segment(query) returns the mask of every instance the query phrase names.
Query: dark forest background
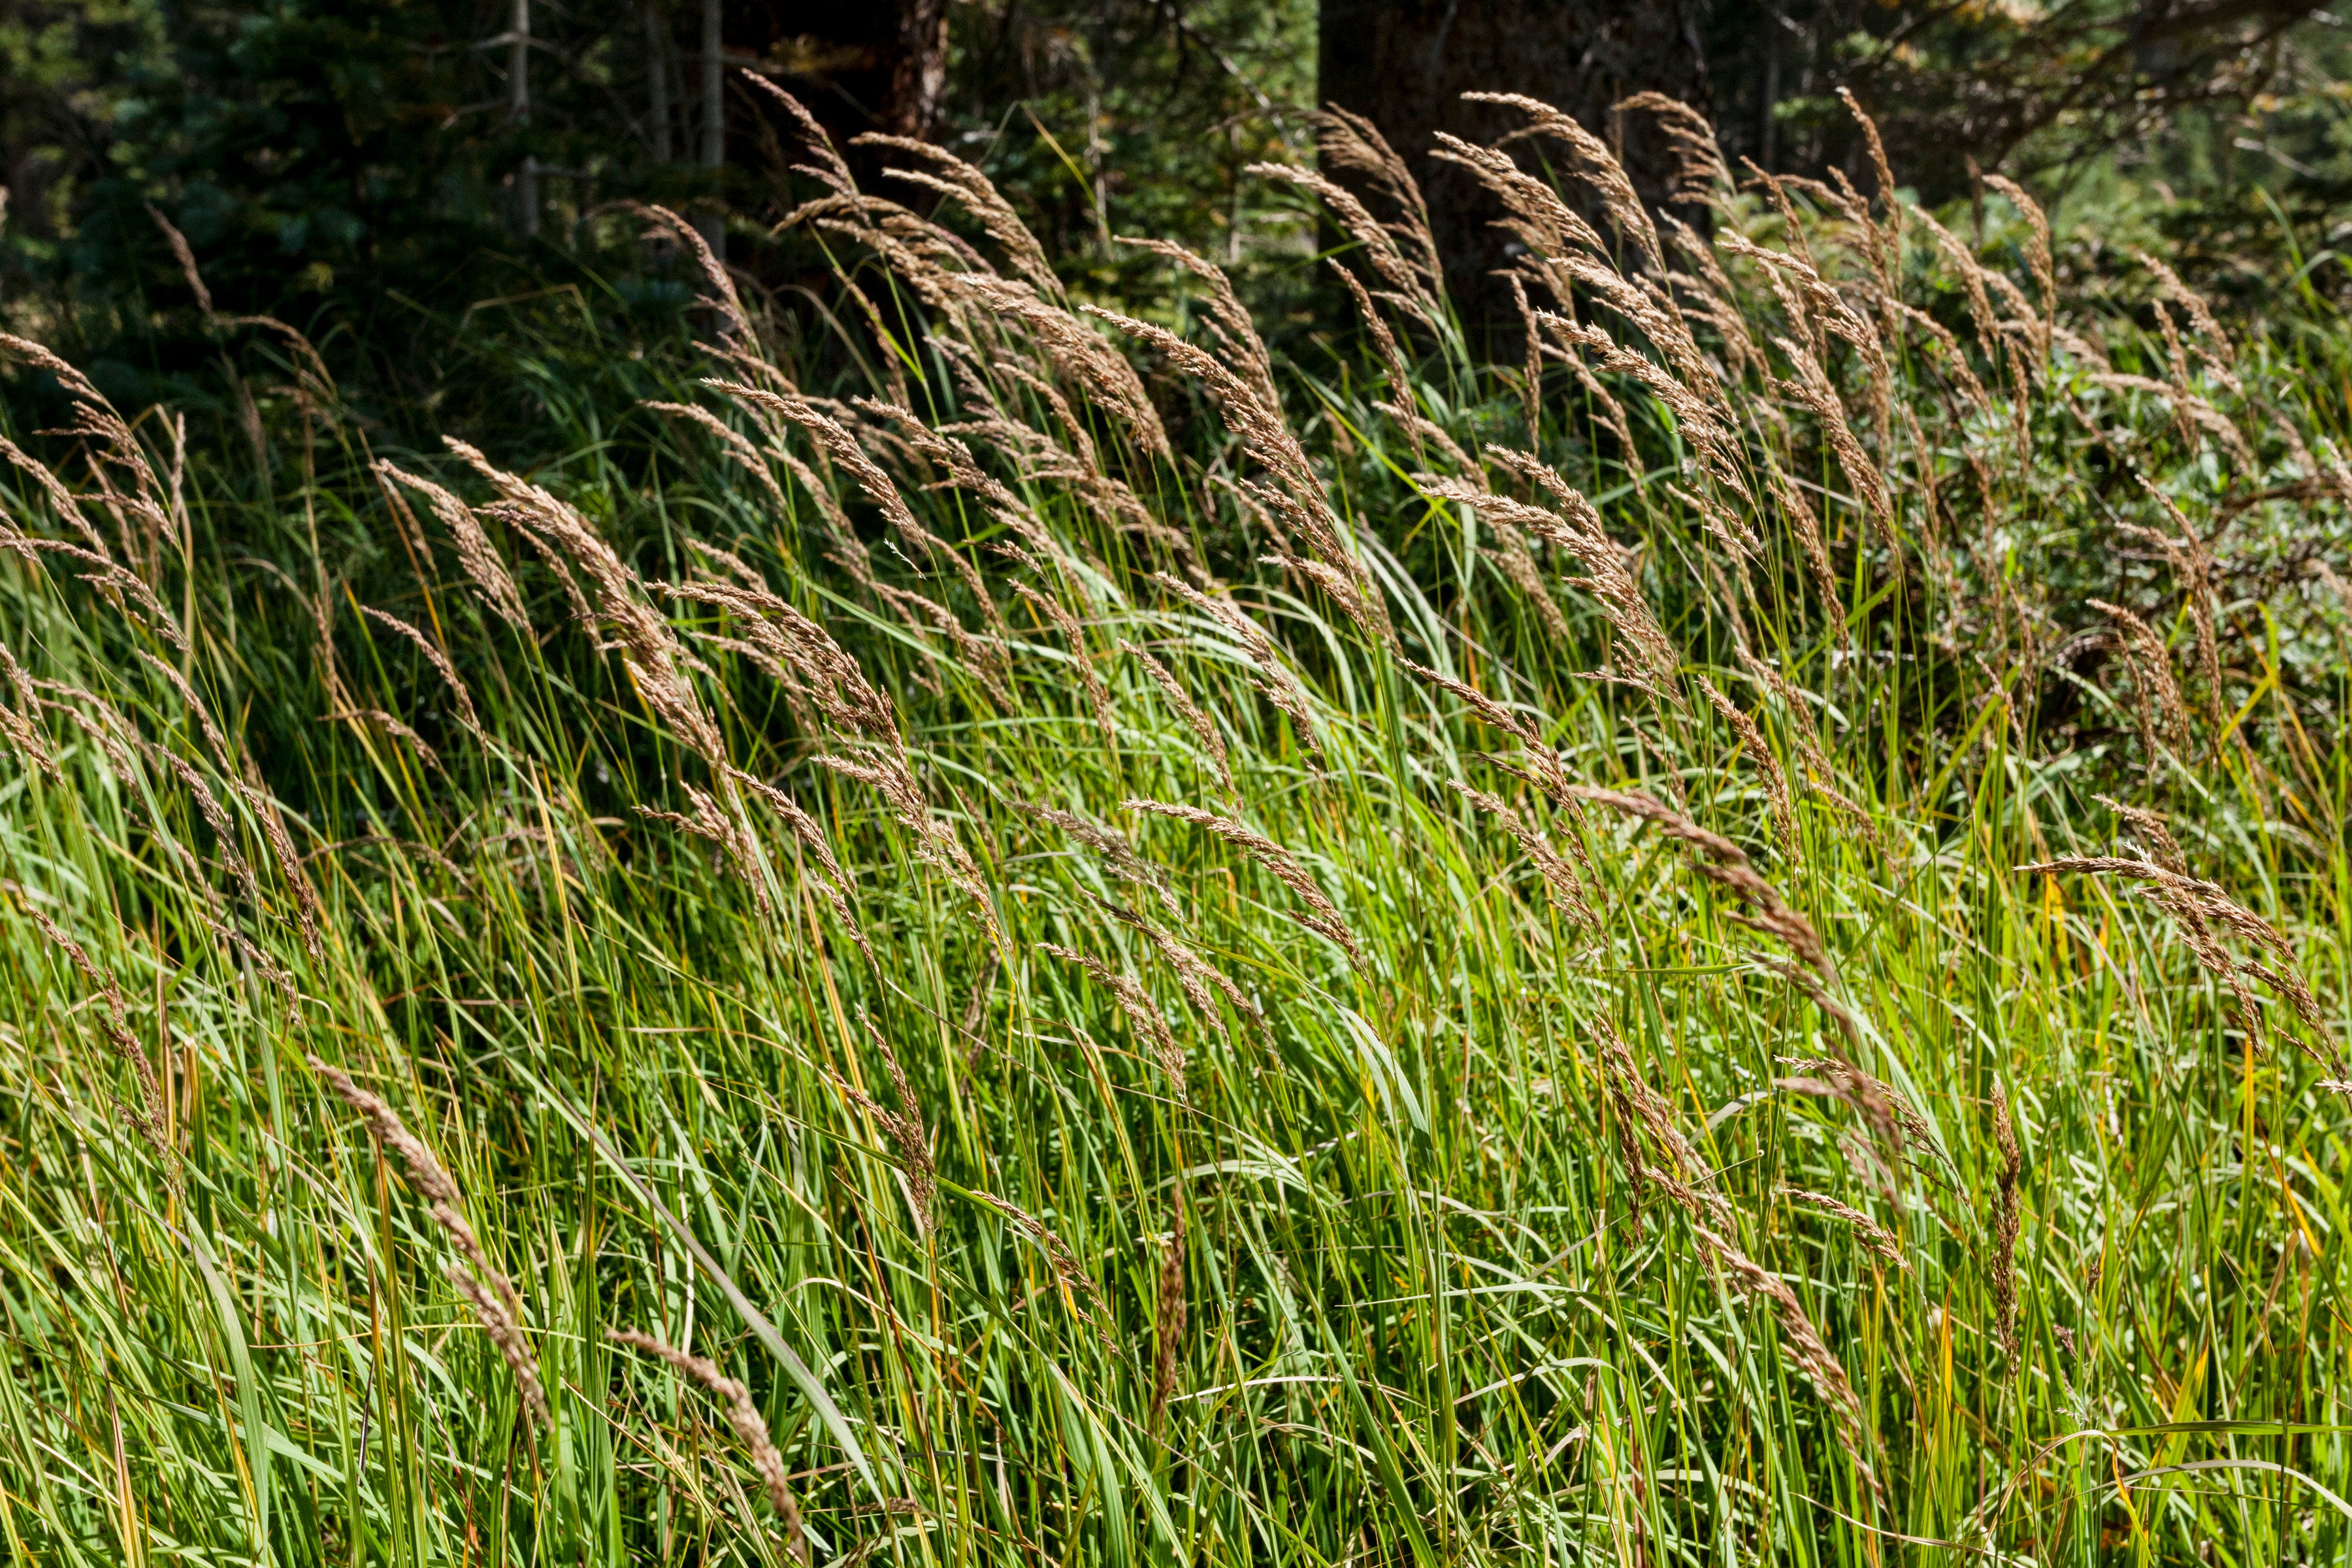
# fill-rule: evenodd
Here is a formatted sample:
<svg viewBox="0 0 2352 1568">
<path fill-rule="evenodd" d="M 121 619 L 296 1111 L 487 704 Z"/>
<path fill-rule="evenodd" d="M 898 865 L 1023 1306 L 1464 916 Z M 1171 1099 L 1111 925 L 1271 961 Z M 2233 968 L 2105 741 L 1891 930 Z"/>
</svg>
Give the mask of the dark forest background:
<svg viewBox="0 0 2352 1568">
<path fill-rule="evenodd" d="M 2009 174 L 2053 205 L 2074 247 L 2160 247 L 2193 281 L 2247 311 L 2289 280 L 2336 291 L 2352 163 L 2342 18 L 2280 0 L 2082 0 L 2065 4 L 1660 0 L 1643 6 L 1518 0 L 909 0 L 853 7 L 726 0 L 293 0 L 239 5 L 142 0 L 0 0 L 0 317 L 77 360 L 125 407 L 218 397 L 216 336 L 148 209 L 184 232 L 219 314 L 279 317 L 320 343 L 355 416 L 396 426 L 527 437 L 531 411 L 513 385 L 558 383 L 582 396 L 692 336 L 691 268 L 630 206 L 657 201 L 692 216 L 782 335 L 820 353 L 846 332 L 830 308 L 821 234 L 771 231 L 814 187 L 794 173 L 791 130 L 752 75 L 794 93 L 841 139 L 868 132 L 935 140 L 984 167 L 1020 206 L 1075 290 L 1150 309 L 1154 258 L 1111 243 L 1122 232 L 1178 237 L 1234 268 L 1276 331 L 1307 335 L 1339 320 L 1316 285 L 1318 232 L 1290 192 L 1244 174 L 1251 163 L 1312 159 L 1311 110 L 1329 100 L 1372 116 L 1423 174 L 1458 295 L 1473 310 L 1501 246 L 1467 181 L 1421 157 L 1433 132 L 1491 135 L 1465 89 L 1529 92 L 1616 136 L 1609 107 L 1635 90 L 1660 89 L 1705 107 L 1729 159 L 1819 176 L 1839 167 L 1867 189 L 1866 158 L 1835 95 L 1850 89 L 1885 130 L 1898 176 L 1929 204 L 1975 202 L 1981 173 Z M 898 154 L 874 146 L 855 154 L 861 177 L 880 178 Z M 1637 177 L 1663 161 L 1620 144 Z"/>
</svg>

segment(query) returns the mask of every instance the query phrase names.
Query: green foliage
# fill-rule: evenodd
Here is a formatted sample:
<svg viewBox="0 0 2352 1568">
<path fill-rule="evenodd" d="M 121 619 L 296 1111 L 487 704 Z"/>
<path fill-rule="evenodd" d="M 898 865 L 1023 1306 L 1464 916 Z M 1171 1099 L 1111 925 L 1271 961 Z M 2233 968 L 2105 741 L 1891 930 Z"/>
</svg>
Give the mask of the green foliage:
<svg viewBox="0 0 2352 1568">
<path fill-rule="evenodd" d="M 1065 277 L 1100 290 L 1131 283 L 1152 269 L 1141 258 L 1109 246 L 1112 234 L 1176 237 L 1231 267 L 1263 247 L 1262 230 L 1286 210 L 1268 204 L 1263 184 L 1243 172 L 1253 162 L 1299 162 L 1309 151 L 1307 118 L 1315 92 L 1315 16 L 1311 5 L 1225 0 L 1190 5 L 1003 2 L 959 12 L 955 29 L 951 150 L 990 170 L 992 180 L 1029 216 L 1050 255 L 1065 259 Z"/>
<path fill-rule="evenodd" d="M 651 56 L 639 7 L 536 8 L 529 121 L 509 113 L 509 6 L 486 0 L 138 8 L 73 0 L 16 0 L 0 34 L 0 141 L 16 194 L 0 237 L 0 304 L 12 329 L 69 350 L 123 409 L 165 401 L 234 426 L 243 416 L 222 397 L 214 337 L 148 208 L 152 203 L 185 235 L 222 314 L 274 316 L 305 328 L 333 369 L 355 418 L 414 442 L 453 427 L 497 447 L 544 448 L 551 427 L 505 395 L 517 375 L 611 384 L 609 347 L 672 368 L 691 328 L 691 261 L 675 247 L 643 244 L 643 224 L 614 204 L 656 201 L 698 215 L 721 203 L 734 214 L 733 259 L 764 292 L 768 323 L 821 351 L 829 328 L 803 293 L 826 264 L 798 235 L 772 243 L 766 225 L 814 188 L 782 174 L 754 132 L 756 93 L 736 85 L 728 170 L 696 167 L 690 22 L 677 7 L 656 7 L 672 48 Z M 1122 294 L 1153 286 L 1147 259 L 1104 244 L 1105 227 L 1210 241 L 1269 300 L 1296 291 L 1267 273 L 1265 231 L 1295 224 L 1240 172 L 1249 162 L 1297 158 L 1313 78 L 1311 7 L 1241 5 L 957 6 L 947 140 L 999 172 L 1074 283 Z M 539 237 L 518 234 L 513 178 L 526 157 L 541 168 Z M 827 89 L 817 61 L 758 59 L 755 67 L 817 101 Z M 652 70 L 667 79 L 673 133 L 663 163 L 649 116 Z M 572 358 L 584 318 L 593 323 L 594 350 Z"/>
<path fill-rule="evenodd" d="M 151 68 L 165 53 L 163 7 L 132 0 L 70 0 L 64 5 L 15 0 L 0 9 L 0 145 L 7 154 L 6 181 L 14 228 L 55 237 L 68 233 L 88 181 L 104 174 L 103 143 L 110 130 L 133 110 L 124 74 Z M 32 256 L 47 259 L 53 247 L 36 240 Z"/>
<path fill-rule="evenodd" d="M 22 7 L 43 48 L 11 51 L 0 91 L 58 140 L 33 146 L 31 128 L 12 122 L 7 149 L 41 177 L 21 195 L 0 246 L 0 278 L 13 327 L 73 347 L 110 396 L 131 410 L 160 399 L 199 404 L 218 391 L 212 339 L 149 207 L 157 206 L 188 238 L 220 313 L 276 316 L 309 329 L 365 418 L 424 431 L 434 420 L 474 428 L 502 422 L 467 368 L 487 352 L 509 375 L 549 321 L 592 310 L 656 349 L 679 339 L 690 294 L 672 258 L 642 255 L 628 220 L 594 211 L 616 196 L 685 203 L 709 180 L 649 158 L 633 64 L 645 51 L 635 9 L 551 14 L 542 6 L 528 121 L 510 114 L 506 49 L 484 47 L 506 26 L 508 7 L 472 0 L 182 7 L 126 21 L 77 2 Z M 518 234 L 511 181 L 527 156 L 544 167 L 540 238 Z M 71 68 L 41 65 L 69 37 Z"/>
<path fill-rule="evenodd" d="M 1752 7 L 1714 6 L 1705 30 L 1717 133 L 1727 153 L 1806 173 L 1833 165 L 1866 185 L 1870 161 L 1839 92 L 1851 90 L 1877 120 L 1895 164 L 1930 206 L 1985 199 L 1979 174 L 1997 171 L 2021 181 L 2053 208 L 2057 227 L 2088 253 L 2079 279 L 2094 287 L 2108 256 L 2158 247 L 2183 275 L 2240 312 L 2293 308 L 2284 285 L 2312 267 L 2321 288 L 2342 293 L 2344 271 L 2328 264 L 2345 191 L 2347 37 L 2337 17 L 2290 3 L 2179 6 L 2158 0 L 2063 0 L 2030 4 L 1945 5 L 1810 0 L 1776 8 L 1774 26 L 1752 26 Z"/>
</svg>

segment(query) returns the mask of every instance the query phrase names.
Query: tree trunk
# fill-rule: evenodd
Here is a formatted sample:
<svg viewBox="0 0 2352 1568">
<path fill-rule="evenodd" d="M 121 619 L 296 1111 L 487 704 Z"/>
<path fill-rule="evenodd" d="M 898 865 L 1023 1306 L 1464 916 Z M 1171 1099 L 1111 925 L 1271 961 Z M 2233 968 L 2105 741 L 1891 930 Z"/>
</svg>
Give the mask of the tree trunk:
<svg viewBox="0 0 2352 1568">
<path fill-rule="evenodd" d="M 699 162 L 713 171 L 724 170 L 725 161 L 726 103 L 720 0 L 701 0 L 700 97 L 702 112 Z M 724 212 L 714 210 L 698 215 L 695 225 L 715 258 L 725 259 Z"/>
<path fill-rule="evenodd" d="M 1491 142 L 1517 123 L 1517 118 L 1496 108 L 1461 102 L 1465 90 L 1506 91 L 1531 95 L 1568 112 L 1614 146 L 1645 202 L 1654 205 L 1670 184 L 1674 160 L 1663 142 L 1638 125 L 1614 123 L 1611 107 L 1633 92 L 1658 90 L 1706 110 L 1710 95 L 1698 30 L 1704 0 L 1323 0 L 1319 9 L 1319 97 L 1371 119 L 1421 181 L 1453 298 L 1472 328 L 1500 326 L 1508 314 L 1507 294 L 1490 275 L 1505 265 L 1505 237 L 1489 226 L 1501 210 L 1467 172 L 1427 156 L 1435 132 L 1445 132 L 1475 142 Z"/>
<path fill-rule="evenodd" d="M 531 107 L 529 79 L 530 26 L 530 0 L 513 0 L 509 35 L 509 121 L 518 129 L 529 127 Z M 537 237 L 541 225 L 536 157 L 526 152 L 515 174 L 512 187 L 515 227 L 519 237 L 528 240 Z"/>
<path fill-rule="evenodd" d="M 945 96 L 949 32 L 948 0 L 900 0 L 896 7 L 898 26 L 891 68 L 890 90 L 883 110 L 890 132 L 929 141 L 935 132 Z"/>
<path fill-rule="evenodd" d="M 646 65 L 648 91 L 648 113 L 651 153 L 656 164 L 667 164 L 673 161 L 673 131 L 668 71 L 669 31 L 659 0 L 643 0 L 642 12 L 646 40 Z"/>
<path fill-rule="evenodd" d="M 757 58 L 759 68 L 804 104 L 842 146 L 862 184 L 877 176 L 884 164 L 905 160 L 847 147 L 853 136 L 872 132 L 928 141 L 935 137 L 945 103 L 950 16 L 949 0 L 872 0 L 862 5 L 844 5 L 836 0 L 774 0 L 730 11 L 730 43 L 739 53 Z M 789 147 L 799 133 L 772 114 L 770 121 Z M 917 194 L 904 186 L 887 194 L 908 199 Z"/>
</svg>

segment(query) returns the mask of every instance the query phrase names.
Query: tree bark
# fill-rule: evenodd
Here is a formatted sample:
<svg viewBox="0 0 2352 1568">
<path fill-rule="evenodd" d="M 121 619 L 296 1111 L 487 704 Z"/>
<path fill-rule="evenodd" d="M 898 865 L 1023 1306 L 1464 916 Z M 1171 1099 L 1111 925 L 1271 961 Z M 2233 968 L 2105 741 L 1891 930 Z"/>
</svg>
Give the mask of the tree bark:
<svg viewBox="0 0 2352 1568">
<path fill-rule="evenodd" d="M 721 0 L 701 0 L 700 97 L 702 112 L 700 162 L 714 172 L 725 169 L 726 108 Z M 715 258 L 725 259 L 724 212 L 709 211 L 698 216 L 695 225 Z"/>
<path fill-rule="evenodd" d="M 1639 124 L 1617 124 L 1611 107 L 1633 92 L 1658 90 L 1707 110 L 1710 92 L 1699 33 L 1706 0 L 1320 0 L 1319 98 L 1372 119 L 1421 182 L 1454 300 L 1473 327 L 1501 325 L 1509 295 L 1490 275 L 1505 265 L 1504 237 L 1489 226 L 1501 209 L 1467 172 L 1427 156 L 1436 132 L 1489 143 L 1517 122 L 1507 110 L 1460 101 L 1465 90 L 1506 91 L 1530 95 L 1566 111 L 1616 148 L 1639 193 L 1654 206 L 1671 184 L 1674 159 L 1662 142 Z"/>
<path fill-rule="evenodd" d="M 730 10 L 730 45 L 736 53 L 755 58 L 759 68 L 806 105 L 845 152 L 862 184 L 895 159 L 853 150 L 846 144 L 857 134 L 872 132 L 928 141 L 935 138 L 945 105 L 950 16 L 949 0 L 874 0 L 850 6 L 835 0 L 772 0 Z M 798 134 L 775 120 L 776 129 L 789 140 Z"/>
<path fill-rule="evenodd" d="M 529 74 L 531 23 L 529 0 L 513 0 L 509 34 L 509 110 L 510 122 L 519 129 L 529 127 L 531 112 Z M 518 237 L 528 241 L 537 236 L 540 228 L 540 205 L 538 186 L 538 166 L 534 156 L 526 151 L 513 179 L 514 220 Z"/>
<path fill-rule="evenodd" d="M 673 159 L 673 129 L 667 66 L 669 37 L 668 25 L 663 14 L 660 0 L 644 0 L 641 7 L 646 38 L 646 68 L 647 79 L 650 150 L 656 164 L 668 164 Z"/>
<path fill-rule="evenodd" d="M 899 0 L 895 53 L 892 61 L 890 89 L 884 111 L 893 133 L 929 141 L 936 132 L 946 88 L 949 28 L 948 0 Z"/>
</svg>

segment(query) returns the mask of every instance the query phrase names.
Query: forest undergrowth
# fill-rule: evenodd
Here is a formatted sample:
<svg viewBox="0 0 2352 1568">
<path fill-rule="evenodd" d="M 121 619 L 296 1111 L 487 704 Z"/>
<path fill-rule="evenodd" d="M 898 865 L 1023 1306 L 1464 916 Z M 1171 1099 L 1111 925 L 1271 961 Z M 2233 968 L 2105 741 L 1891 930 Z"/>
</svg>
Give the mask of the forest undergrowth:
<svg viewBox="0 0 2352 1568">
<path fill-rule="evenodd" d="M 41 346 L 4 342 L 72 414 L 1 445 L 0 718 L 0 1536 L 12 1561 L 70 1563 L 2336 1563 L 2352 1546 L 2345 1230 L 2347 1010 L 2352 329 L 2326 307 L 2238 333 L 2154 258 L 2116 258 L 2091 308 L 2028 195 L 1992 177 L 1981 233 L 1874 190 L 1726 170 L 1697 115 L 1654 97 L 1624 106 L 1679 139 L 1683 223 L 1642 206 L 1603 142 L 1532 100 L 1503 143 L 1445 147 L 1510 213 L 1525 357 L 1473 356 L 1403 165 L 1365 121 L 1325 117 L 1322 174 L 1264 166 L 1328 214 L 1359 331 L 1317 361 L 1277 362 L 1216 265 L 1150 238 L 1183 297 L 1150 321 L 1073 298 L 981 171 L 916 142 L 903 189 L 864 191 L 806 116 L 804 224 L 831 247 L 847 377 L 805 387 L 709 258 L 699 372 L 529 474 L 475 451 L 377 452 L 299 334 L 209 314 L 235 420 L 215 437 L 159 408 L 130 420 Z"/>
</svg>

